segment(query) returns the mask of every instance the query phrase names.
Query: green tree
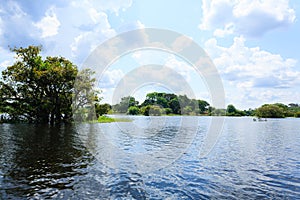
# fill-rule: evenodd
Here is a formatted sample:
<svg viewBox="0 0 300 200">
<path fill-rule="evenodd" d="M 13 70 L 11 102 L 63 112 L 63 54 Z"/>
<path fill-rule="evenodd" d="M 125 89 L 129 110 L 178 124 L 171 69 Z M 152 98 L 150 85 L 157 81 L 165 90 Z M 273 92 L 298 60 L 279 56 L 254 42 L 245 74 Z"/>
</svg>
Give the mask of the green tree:
<svg viewBox="0 0 300 200">
<path fill-rule="evenodd" d="M 136 98 L 129 96 L 125 97 L 122 97 L 120 102 L 119 104 L 113 105 L 113 110 L 114 110 L 119 113 L 125 113 L 127 112 L 129 107 L 134 106 L 138 106 L 139 104 L 139 102 L 134 99 Z"/>
<path fill-rule="evenodd" d="M 126 112 L 130 115 L 138 115 L 140 111 L 138 107 L 134 106 L 130 106 L 128 109 L 128 112 Z"/>
<path fill-rule="evenodd" d="M 227 108 L 226 112 L 230 115 L 234 115 L 237 111 L 237 109 L 231 104 L 227 106 Z"/>
<path fill-rule="evenodd" d="M 72 107 L 74 116 L 72 117 L 77 121 L 97 120 L 95 103 L 96 104 L 98 104 L 101 99 L 98 95 L 102 92 L 94 89 L 95 85 L 95 78 L 93 78 L 93 77 L 95 73 L 90 69 L 85 69 L 78 72 L 74 86 L 73 97 L 73 102 Z"/>
<path fill-rule="evenodd" d="M 48 57 L 44 60 L 40 55 L 41 47 L 37 46 L 30 46 L 26 48 L 15 48 L 11 50 L 16 54 L 16 62 L 11 66 L 2 72 L 2 78 L 0 82 L 0 99 L 2 111 L 9 114 L 10 120 L 19 121 L 26 121 L 34 123 L 51 123 L 51 124 L 71 121 L 72 115 L 72 100 L 74 89 L 74 83 L 78 72 L 77 67 L 68 60 L 62 57 Z"/>
<path fill-rule="evenodd" d="M 142 106 L 140 109 L 140 113 L 146 116 L 149 116 L 149 113 L 151 105 L 145 105 L 147 106 Z"/>
<path fill-rule="evenodd" d="M 256 110 L 256 115 L 257 117 L 268 118 L 283 118 L 285 117 L 285 113 L 284 109 L 280 106 L 275 104 L 264 104 Z"/>
<path fill-rule="evenodd" d="M 199 110 L 200 114 L 203 114 L 209 111 L 208 110 L 210 104 L 207 102 L 203 100 L 198 100 L 198 102 Z"/>
<path fill-rule="evenodd" d="M 181 109 L 180 104 L 177 98 L 174 98 L 170 100 L 168 104 L 169 104 L 169 108 L 171 108 L 174 114 L 181 114 Z"/>
<path fill-rule="evenodd" d="M 300 116 L 300 111 L 299 111 L 295 113 L 294 116 L 295 117 L 299 118 Z"/>
<path fill-rule="evenodd" d="M 96 103 L 95 106 L 95 110 L 97 118 L 100 118 L 98 117 L 104 115 L 102 114 L 107 114 L 111 109 L 111 105 L 107 104 L 109 103 L 101 104 Z"/>
<path fill-rule="evenodd" d="M 160 107 L 161 106 L 156 105 L 152 105 L 150 106 L 149 115 L 154 116 L 158 116 L 162 115 L 163 111 Z"/>
</svg>

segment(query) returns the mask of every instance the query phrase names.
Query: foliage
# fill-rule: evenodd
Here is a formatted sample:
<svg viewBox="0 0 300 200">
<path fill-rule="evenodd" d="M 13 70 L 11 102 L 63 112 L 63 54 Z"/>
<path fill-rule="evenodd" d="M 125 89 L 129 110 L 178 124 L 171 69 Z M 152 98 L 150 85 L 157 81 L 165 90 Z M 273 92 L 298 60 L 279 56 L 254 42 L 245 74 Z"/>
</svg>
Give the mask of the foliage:
<svg viewBox="0 0 300 200">
<path fill-rule="evenodd" d="M 299 118 L 300 116 L 300 111 L 299 111 L 295 113 L 294 116 L 295 117 Z"/>
<path fill-rule="evenodd" d="M 97 119 L 96 106 L 96 104 L 102 99 L 97 96 L 100 94 L 100 91 L 93 89 L 95 85 L 95 78 L 93 78 L 95 72 L 89 69 L 85 69 L 78 72 L 74 86 L 73 91 L 74 89 L 73 96 L 73 102 L 72 107 L 74 115 L 73 118 L 77 121 L 88 121 L 95 120 Z"/>
<path fill-rule="evenodd" d="M 185 95 L 179 95 L 167 93 L 163 93 L 153 92 L 147 94 L 146 97 L 145 101 L 141 104 L 141 109 L 142 109 L 141 113 L 145 113 L 148 114 L 147 109 L 149 109 L 145 106 L 153 105 L 157 105 L 164 109 L 163 111 L 167 114 L 191 114 L 195 115 L 200 114 L 207 114 L 208 112 L 209 103 L 203 100 L 190 99 Z"/>
<path fill-rule="evenodd" d="M 151 105 L 146 105 L 148 106 L 142 106 L 140 109 L 140 114 L 147 116 L 149 116 L 150 106 Z"/>
<path fill-rule="evenodd" d="M 164 111 L 164 113 L 168 115 L 168 114 L 172 114 L 172 109 L 170 108 L 165 108 Z"/>
<path fill-rule="evenodd" d="M 213 107 L 210 108 L 210 113 L 208 113 L 212 116 L 225 116 L 226 114 L 226 110 L 224 109 L 217 109 Z"/>
<path fill-rule="evenodd" d="M 229 116 L 245 116 L 246 114 L 246 112 L 244 111 L 239 110 L 234 107 L 234 105 L 230 104 L 227 106 L 226 113 L 226 115 Z"/>
<path fill-rule="evenodd" d="M 208 112 L 209 103 L 203 100 L 198 100 L 199 109 L 199 113 L 202 114 L 206 113 L 207 112 Z"/>
<path fill-rule="evenodd" d="M 129 107 L 134 106 L 138 106 L 139 102 L 134 99 L 136 98 L 129 96 L 125 97 L 121 98 L 121 99 L 120 103 L 112 106 L 114 111 L 118 113 L 127 113 Z"/>
<path fill-rule="evenodd" d="M 109 117 L 102 115 L 104 116 L 100 116 L 97 121 L 97 122 L 101 123 L 105 123 L 118 122 L 131 122 L 131 121 L 130 119 L 122 118 L 113 118 Z"/>
<path fill-rule="evenodd" d="M 74 89 L 75 80 L 78 74 L 77 67 L 68 60 L 62 57 L 47 57 L 44 59 L 40 56 L 41 48 L 40 46 L 30 46 L 26 48 L 17 48 L 11 49 L 16 55 L 16 60 L 14 64 L 3 71 L 2 72 L 2 78 L 0 82 L 0 110 L 3 112 L 8 114 L 10 121 L 25 121 L 35 123 L 52 123 L 70 122 L 72 118 L 72 102 L 74 95 L 72 94 L 79 94 L 81 91 Z M 91 85 L 84 85 L 86 90 L 91 90 Z M 95 80 L 87 80 L 92 84 Z M 82 106 L 84 106 L 86 102 L 82 102 Z M 91 73 L 87 71 L 84 73 L 88 74 Z"/>
<path fill-rule="evenodd" d="M 128 114 L 131 115 L 138 115 L 140 111 L 138 107 L 134 106 L 130 106 L 128 109 Z"/>
<path fill-rule="evenodd" d="M 161 109 L 161 107 L 157 105 L 152 105 L 150 106 L 149 115 L 152 116 L 158 116 L 162 115 L 163 111 L 163 109 Z"/>
<path fill-rule="evenodd" d="M 256 115 L 257 117 L 268 118 L 284 118 L 285 116 L 285 111 L 283 107 L 277 104 L 264 104 L 256 110 Z"/>
<path fill-rule="evenodd" d="M 96 115 L 97 117 L 101 116 L 105 114 L 108 114 L 112 107 L 108 103 L 102 104 L 100 104 L 96 103 L 95 105 L 95 109 Z"/>
</svg>

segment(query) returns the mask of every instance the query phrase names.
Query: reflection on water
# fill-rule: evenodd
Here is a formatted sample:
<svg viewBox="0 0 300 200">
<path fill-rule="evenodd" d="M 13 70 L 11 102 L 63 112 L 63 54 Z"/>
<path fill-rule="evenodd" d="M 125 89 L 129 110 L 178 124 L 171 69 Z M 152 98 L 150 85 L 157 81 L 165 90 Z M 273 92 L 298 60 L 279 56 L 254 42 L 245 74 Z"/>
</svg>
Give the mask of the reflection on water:
<svg viewBox="0 0 300 200">
<path fill-rule="evenodd" d="M 135 117 L 133 123 L 113 124 L 84 124 L 76 130 L 73 126 L 50 127 L 19 124 L 0 124 L 0 199 L 52 198 L 59 199 L 193 199 L 227 198 L 234 199 L 253 199 L 258 198 L 281 199 L 297 199 L 300 195 L 300 119 L 291 119 L 269 120 L 265 122 L 253 122 L 251 118 L 226 118 L 224 128 L 217 144 L 210 154 L 203 158 L 199 158 L 199 152 L 210 121 L 210 117 L 195 117 L 199 121 L 196 129 L 187 124 L 178 123 L 179 117 L 159 118 L 164 121 L 162 128 L 149 124 L 149 117 Z M 176 159 L 163 168 L 145 173 L 138 168 L 137 155 L 143 155 L 151 152 L 155 152 L 143 158 L 151 159 L 152 164 Z M 112 143 L 117 149 L 122 150 L 123 154 L 116 154 L 111 148 Z M 107 161 L 103 160 L 103 152 L 107 153 L 106 159 L 114 165 L 107 165 Z M 171 154 L 164 150 L 166 146 L 171 148 L 175 153 Z M 109 139 L 110 143 L 109 149 L 103 150 Z M 181 156 L 173 157 L 177 153 Z M 163 155 L 158 152 L 167 152 Z M 162 156 L 166 160 L 160 160 Z"/>
<path fill-rule="evenodd" d="M 61 198 L 65 193 L 70 193 L 74 189 L 74 185 L 87 173 L 86 169 L 92 159 L 88 152 L 80 145 L 80 141 L 76 137 L 72 128 L 68 126 L 56 127 L 25 125 L 11 125 L 5 124 L 1 126 L 0 150 L 1 172 L 0 176 L 1 194 L 3 198 L 30 197 L 58 197 L 58 194 Z"/>
</svg>

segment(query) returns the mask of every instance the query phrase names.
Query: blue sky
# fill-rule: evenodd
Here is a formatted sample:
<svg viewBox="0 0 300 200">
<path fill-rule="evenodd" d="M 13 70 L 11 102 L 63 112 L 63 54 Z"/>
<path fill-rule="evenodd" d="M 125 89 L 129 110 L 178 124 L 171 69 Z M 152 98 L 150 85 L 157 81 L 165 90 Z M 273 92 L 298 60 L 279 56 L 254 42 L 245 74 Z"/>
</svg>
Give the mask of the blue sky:
<svg viewBox="0 0 300 200">
<path fill-rule="evenodd" d="M 156 28 L 172 30 L 190 37 L 204 49 L 213 61 L 221 76 L 225 91 L 226 99 L 226 104 L 233 104 L 242 109 L 255 108 L 262 104 L 279 102 L 286 103 L 300 103 L 300 57 L 299 44 L 300 26 L 299 22 L 300 2 L 296 0 L 266 0 L 262 1 L 256 0 L 203 0 L 177 1 L 179 0 L 151 1 L 117 0 L 111 1 L 97 0 L 70 0 L 44 1 L 2 0 L 0 6 L 0 70 L 13 63 L 13 56 L 10 52 L 8 47 L 34 45 L 43 45 L 43 54 L 55 56 L 60 55 L 69 59 L 80 67 L 92 50 L 106 40 L 123 32 L 140 28 Z M 146 51 L 136 51 L 121 58 L 112 64 L 100 81 L 99 86 L 103 91 L 104 101 L 110 102 L 114 90 L 120 79 L 132 70 L 146 64 L 165 64 L 171 67 L 184 77 L 194 91 L 196 97 L 210 101 L 210 95 L 202 79 L 190 65 L 176 56 L 160 52 Z M 140 101 L 145 93 L 158 89 L 154 84 L 137 89 L 134 94 Z M 160 91 L 168 91 L 165 87 L 159 87 Z"/>
</svg>

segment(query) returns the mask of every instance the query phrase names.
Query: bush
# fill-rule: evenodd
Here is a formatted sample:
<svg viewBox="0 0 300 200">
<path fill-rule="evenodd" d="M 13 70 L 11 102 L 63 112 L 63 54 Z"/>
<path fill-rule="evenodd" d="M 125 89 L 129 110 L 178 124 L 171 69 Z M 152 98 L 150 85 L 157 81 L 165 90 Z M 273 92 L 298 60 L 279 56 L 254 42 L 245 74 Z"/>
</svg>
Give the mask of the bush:
<svg viewBox="0 0 300 200">
<path fill-rule="evenodd" d="M 161 106 L 153 105 L 150 107 L 149 114 L 149 115 L 154 116 L 159 116 L 163 113 L 161 108 L 159 107 Z"/>
<path fill-rule="evenodd" d="M 172 113 L 173 112 L 171 108 L 165 108 L 164 110 L 167 115 Z"/>
<path fill-rule="evenodd" d="M 128 109 L 127 113 L 130 115 L 138 115 L 140 112 L 139 108 L 135 106 L 130 106 Z"/>
<path fill-rule="evenodd" d="M 300 111 L 299 111 L 295 113 L 294 116 L 295 117 L 299 118 L 300 116 Z"/>
<path fill-rule="evenodd" d="M 257 117 L 268 118 L 283 118 L 285 117 L 285 113 L 283 109 L 277 105 L 273 104 L 265 104 L 256 110 L 256 113 Z"/>
</svg>

